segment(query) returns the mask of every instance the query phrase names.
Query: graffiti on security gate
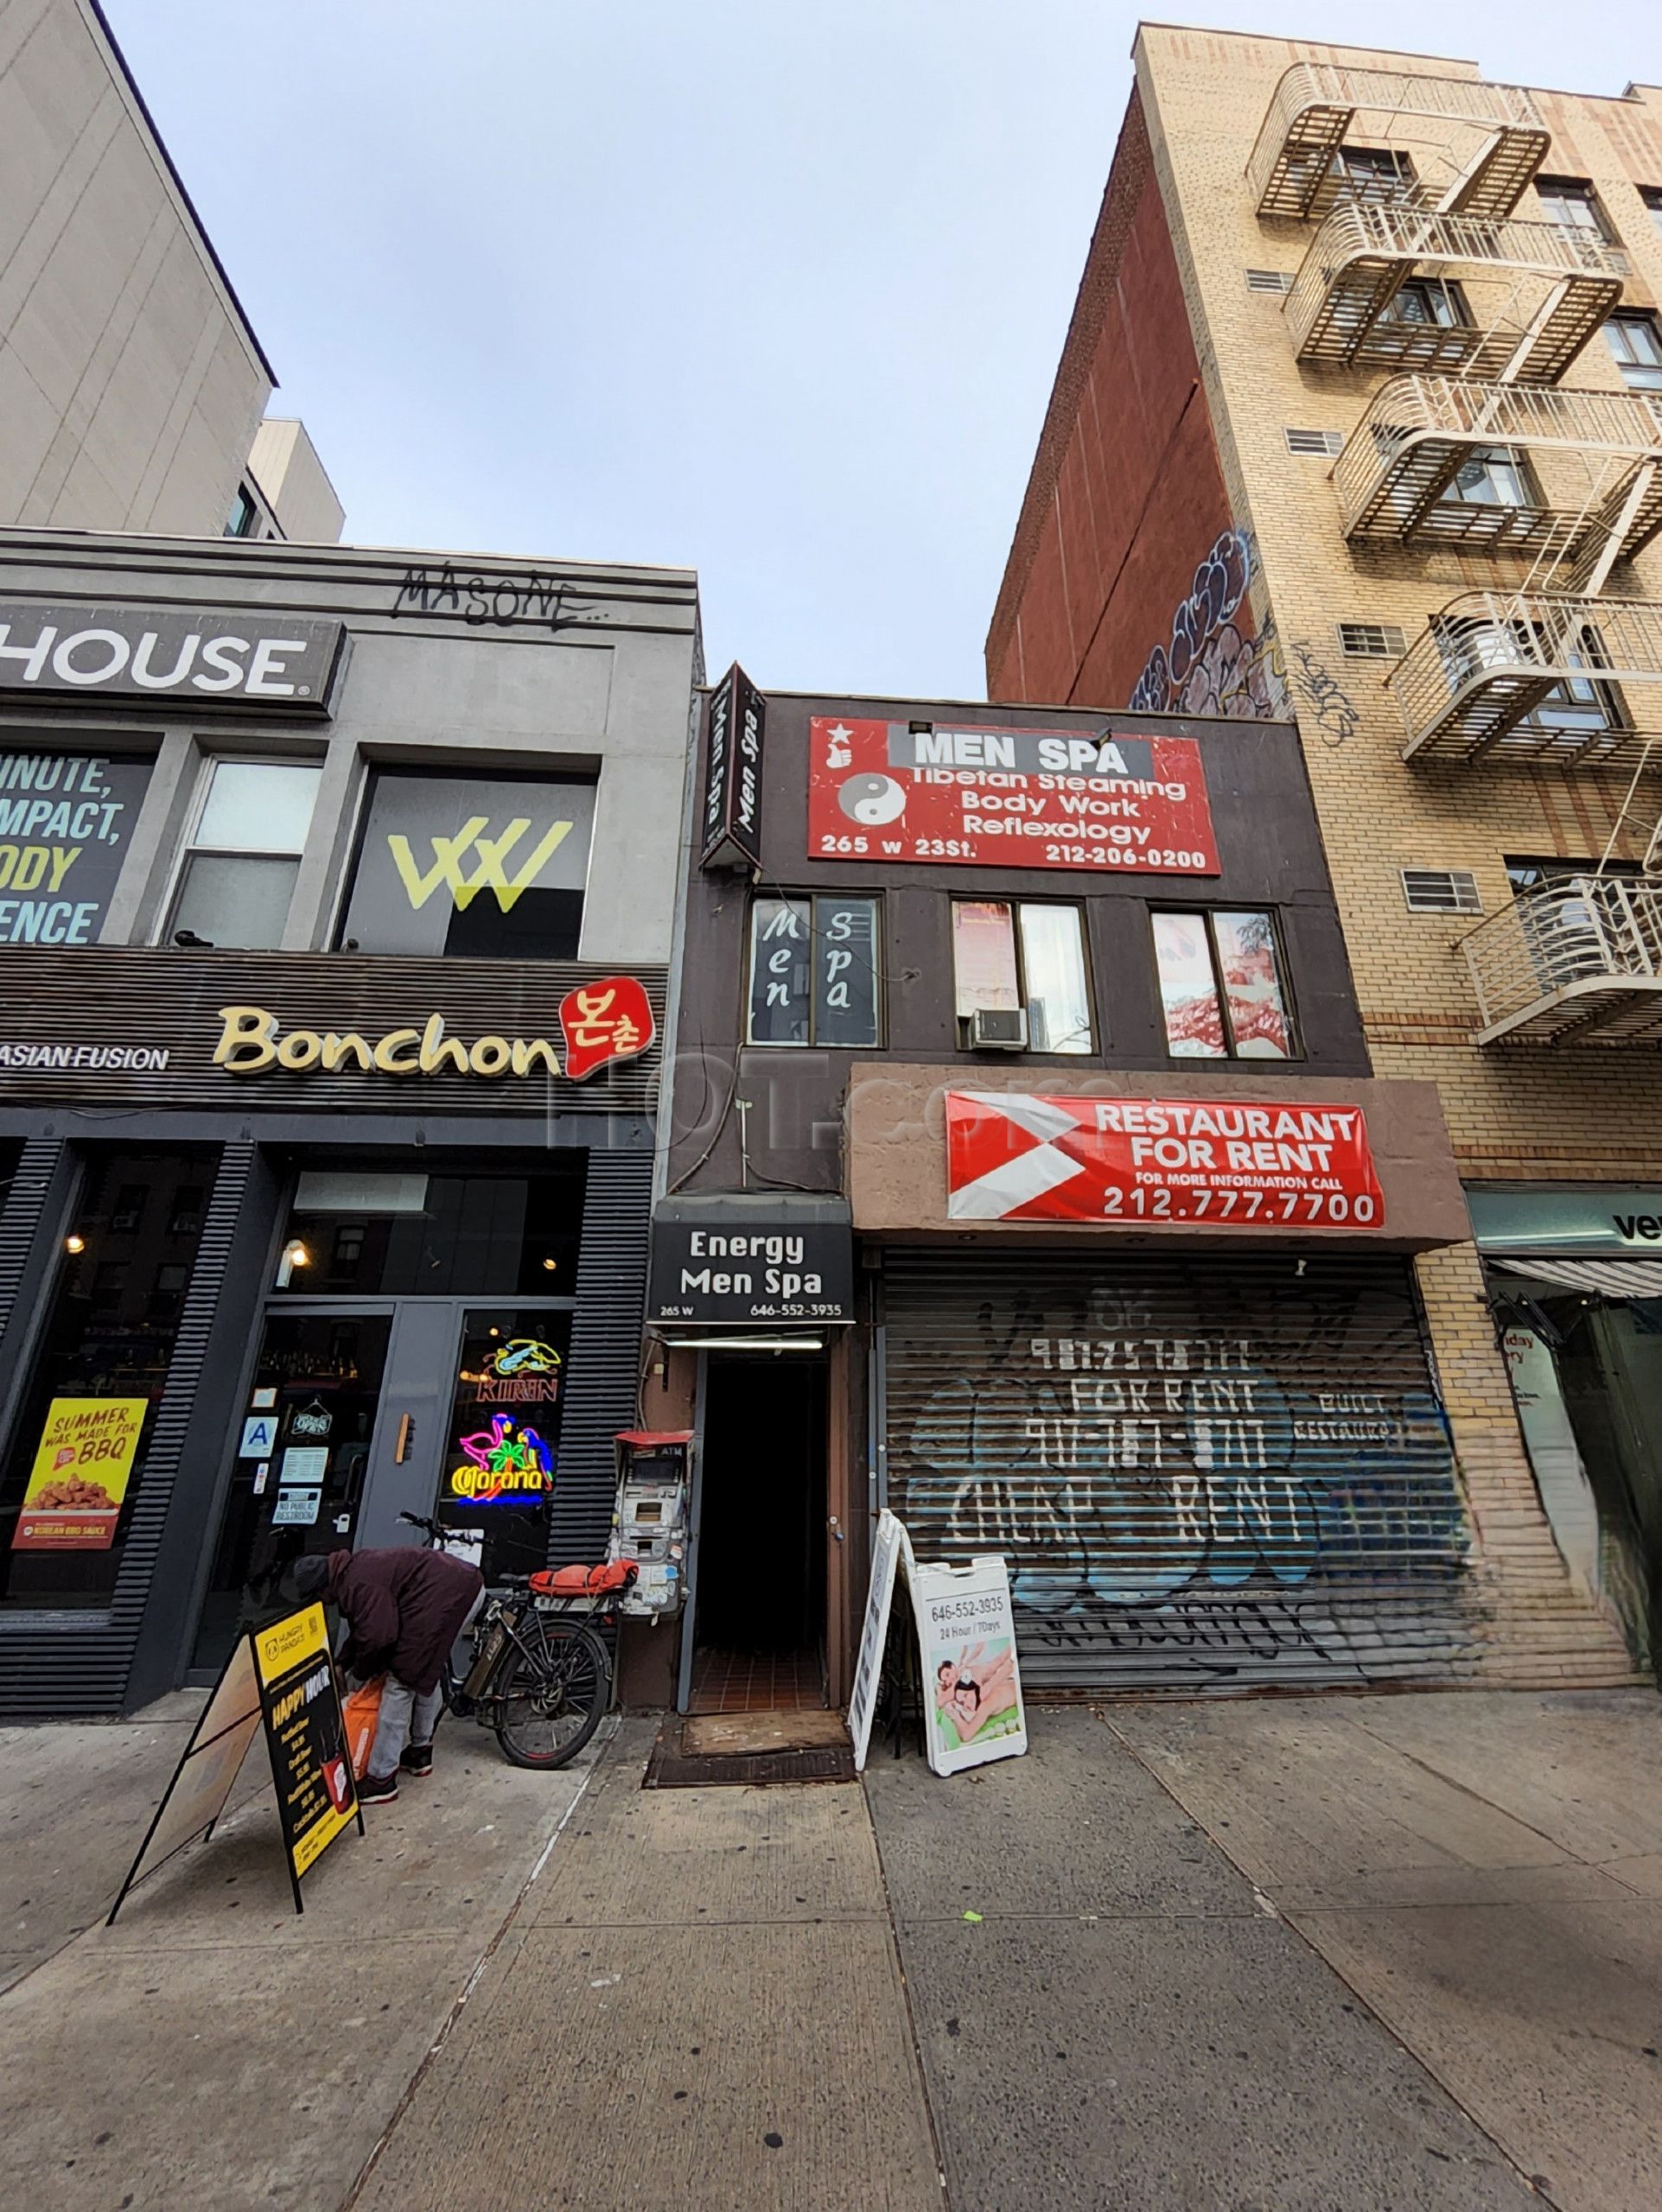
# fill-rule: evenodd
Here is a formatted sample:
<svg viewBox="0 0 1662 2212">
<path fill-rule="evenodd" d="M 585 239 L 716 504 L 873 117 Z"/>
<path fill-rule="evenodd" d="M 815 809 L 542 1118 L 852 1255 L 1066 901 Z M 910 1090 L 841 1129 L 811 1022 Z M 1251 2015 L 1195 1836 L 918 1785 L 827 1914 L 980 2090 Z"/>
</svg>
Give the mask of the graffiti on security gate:
<svg viewBox="0 0 1662 2212">
<path fill-rule="evenodd" d="M 1358 1293 L 1340 1288 L 1310 1299 L 1290 1333 L 1283 1308 L 1274 1339 L 1244 1330 L 1157 1334 L 1125 1313 L 1087 1312 L 1057 1327 L 1054 1316 L 985 1301 L 978 1313 L 990 1360 L 941 1376 L 912 1426 L 900 1467 L 907 1517 L 920 1554 L 1006 1554 L 1028 1642 L 1186 1659 L 1194 1670 L 1232 1674 L 1297 1653 L 1306 1661 L 1347 1660 L 1347 1623 L 1383 1585 L 1446 1582 L 1463 1566 L 1468 1536 L 1444 1415 L 1429 1390 L 1372 1385 L 1361 1360 L 1340 1357 Z"/>
</svg>

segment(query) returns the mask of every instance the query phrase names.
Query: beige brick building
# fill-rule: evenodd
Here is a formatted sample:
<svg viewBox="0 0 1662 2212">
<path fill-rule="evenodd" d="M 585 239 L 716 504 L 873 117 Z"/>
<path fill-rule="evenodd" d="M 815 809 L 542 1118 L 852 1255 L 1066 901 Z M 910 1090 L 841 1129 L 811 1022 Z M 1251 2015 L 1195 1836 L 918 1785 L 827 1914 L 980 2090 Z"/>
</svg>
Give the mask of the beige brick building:
<svg viewBox="0 0 1662 2212">
<path fill-rule="evenodd" d="M 1494 1593 L 1486 1676 L 1612 1675 L 1651 1656 L 1662 1580 L 1662 1345 L 1647 1300 L 1662 1287 L 1662 89 L 1601 99 L 1491 84 L 1469 62 L 1144 24 L 1135 44 L 1136 83 L 987 645 L 990 697 L 1298 719 L 1376 1073 L 1436 1080 L 1473 1212 L 1474 1241 L 1418 1262 L 1420 1288 L 1470 1503 L 1476 1565 Z"/>
</svg>

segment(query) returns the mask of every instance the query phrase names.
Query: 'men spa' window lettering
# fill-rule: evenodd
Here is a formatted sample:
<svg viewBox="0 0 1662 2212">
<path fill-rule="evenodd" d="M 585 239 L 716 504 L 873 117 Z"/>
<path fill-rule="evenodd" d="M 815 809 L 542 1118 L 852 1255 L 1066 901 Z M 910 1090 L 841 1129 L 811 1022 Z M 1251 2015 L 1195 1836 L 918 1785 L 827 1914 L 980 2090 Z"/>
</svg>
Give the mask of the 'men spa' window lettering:
<svg viewBox="0 0 1662 2212">
<path fill-rule="evenodd" d="M 756 899 L 752 908 L 747 1039 L 752 1045 L 873 1047 L 882 1043 L 878 900 L 867 897 L 803 896 Z"/>
</svg>

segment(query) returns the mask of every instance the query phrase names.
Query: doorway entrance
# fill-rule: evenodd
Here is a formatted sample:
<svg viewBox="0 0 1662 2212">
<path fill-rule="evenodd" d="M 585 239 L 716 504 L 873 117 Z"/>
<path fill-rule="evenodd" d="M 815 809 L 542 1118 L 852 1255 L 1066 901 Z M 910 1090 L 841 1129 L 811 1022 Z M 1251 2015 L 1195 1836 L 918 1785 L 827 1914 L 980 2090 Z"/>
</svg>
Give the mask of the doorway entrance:
<svg viewBox="0 0 1662 2212">
<path fill-rule="evenodd" d="M 825 1707 L 825 1702 L 827 1366 L 823 1357 L 710 1353 L 704 1376 L 689 1710 L 700 1714 Z"/>
<path fill-rule="evenodd" d="M 540 1567 L 547 1560 L 549 1510 L 557 1471 L 573 1301 L 410 1299 L 366 1304 L 289 1298 L 266 1310 L 246 1402 L 229 1439 L 232 1459 L 192 1659 L 192 1675 L 217 1675 L 241 1631 L 270 1613 L 282 1572 L 304 1554 L 420 1542 L 420 1534 L 398 1518 L 405 1511 L 436 1518 L 471 1539 L 487 1580 Z"/>
</svg>

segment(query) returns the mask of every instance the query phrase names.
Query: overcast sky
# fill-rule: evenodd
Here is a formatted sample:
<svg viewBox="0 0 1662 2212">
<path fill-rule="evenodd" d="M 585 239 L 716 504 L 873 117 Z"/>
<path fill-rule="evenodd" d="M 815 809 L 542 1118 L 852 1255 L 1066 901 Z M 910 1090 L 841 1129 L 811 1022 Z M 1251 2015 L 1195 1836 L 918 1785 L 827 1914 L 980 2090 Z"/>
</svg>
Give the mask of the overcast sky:
<svg viewBox="0 0 1662 2212">
<path fill-rule="evenodd" d="M 980 697 L 983 642 L 1123 111 L 1137 10 L 1113 0 L 105 0 L 135 74 L 282 382 L 273 410 L 305 418 L 360 542 L 690 565 L 699 570 L 711 672 L 738 657 L 764 686 Z M 1260 0 L 1173 9 L 1168 19 L 1461 55 L 1494 78 L 1615 95 L 1633 79 L 1662 82 L 1662 9 L 1656 1 L 1395 0 Z"/>
</svg>

